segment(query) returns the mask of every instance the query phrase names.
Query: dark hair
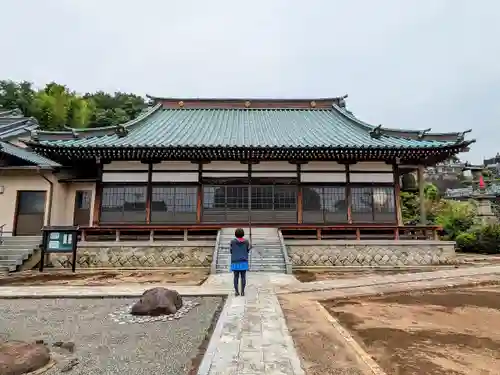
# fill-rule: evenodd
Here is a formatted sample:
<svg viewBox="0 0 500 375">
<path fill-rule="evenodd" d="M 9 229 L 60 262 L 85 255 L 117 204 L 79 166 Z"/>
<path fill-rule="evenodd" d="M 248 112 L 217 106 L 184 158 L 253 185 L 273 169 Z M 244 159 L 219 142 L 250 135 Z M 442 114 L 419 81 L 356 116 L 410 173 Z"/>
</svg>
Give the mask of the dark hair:
<svg viewBox="0 0 500 375">
<path fill-rule="evenodd" d="M 245 234 L 243 229 L 241 228 L 239 228 L 235 230 L 235 237 L 238 238 L 243 238 Z"/>
</svg>

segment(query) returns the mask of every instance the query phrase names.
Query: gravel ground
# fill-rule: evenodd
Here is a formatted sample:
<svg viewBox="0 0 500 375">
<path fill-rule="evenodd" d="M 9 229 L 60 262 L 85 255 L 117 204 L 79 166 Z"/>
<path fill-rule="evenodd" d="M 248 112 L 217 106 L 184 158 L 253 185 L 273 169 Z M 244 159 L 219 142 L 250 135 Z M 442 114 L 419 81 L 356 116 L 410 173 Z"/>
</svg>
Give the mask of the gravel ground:
<svg viewBox="0 0 500 375">
<path fill-rule="evenodd" d="M 41 339 L 49 344 L 58 361 L 57 365 L 44 374 L 51 375 L 67 374 L 76 375 L 118 374 L 123 375 L 158 374 L 181 375 L 188 374 L 192 359 L 195 358 L 209 328 L 215 313 L 221 307 L 223 299 L 219 297 L 184 298 L 191 303 L 191 309 L 179 320 L 147 322 L 127 322 L 116 317 L 122 315 L 125 308 L 134 303 L 136 299 L 54 299 L 0 300 L 0 340 L 15 340 L 32 341 Z M 66 350 L 52 347 L 52 343 L 59 341 L 75 343 L 75 352 L 71 353 Z M 62 372 L 61 369 L 76 357 L 79 363 L 68 372 Z"/>
</svg>

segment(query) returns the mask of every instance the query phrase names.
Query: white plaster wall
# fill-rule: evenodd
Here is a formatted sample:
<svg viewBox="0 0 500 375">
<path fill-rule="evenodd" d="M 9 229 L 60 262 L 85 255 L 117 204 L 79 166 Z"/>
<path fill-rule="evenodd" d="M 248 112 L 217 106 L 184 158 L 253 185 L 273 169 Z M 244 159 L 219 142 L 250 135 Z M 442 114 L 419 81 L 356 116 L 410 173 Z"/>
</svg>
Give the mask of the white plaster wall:
<svg viewBox="0 0 500 375">
<path fill-rule="evenodd" d="M 114 161 L 106 165 L 105 163 L 103 166 L 103 171 L 112 171 L 110 170 L 116 171 L 139 170 L 144 170 L 146 173 L 148 169 L 148 164 L 145 164 L 139 161 Z"/>
<path fill-rule="evenodd" d="M 123 172 L 125 173 L 107 172 L 109 173 L 103 172 L 102 177 L 102 182 L 106 183 L 129 182 L 148 182 L 148 172 L 140 173 L 129 173 Z"/>
<path fill-rule="evenodd" d="M 355 164 L 351 164 L 350 167 L 349 167 L 351 171 L 383 171 L 392 172 L 393 170 L 393 166 L 384 162 L 381 162 L 375 161 L 373 162 L 359 162 Z"/>
<path fill-rule="evenodd" d="M 203 165 L 203 171 L 208 171 L 212 170 L 225 171 L 229 170 L 240 171 L 247 171 L 248 169 L 248 165 L 240 163 L 239 161 L 213 161 L 213 162 L 206 164 Z"/>
<path fill-rule="evenodd" d="M 301 183 L 346 183 L 346 173 L 301 173 L 300 179 L 301 178 Z"/>
<path fill-rule="evenodd" d="M 272 171 L 296 171 L 298 167 L 294 164 L 289 163 L 286 161 L 265 161 L 257 164 L 252 165 L 252 172 L 261 171 L 259 172 Z"/>
<path fill-rule="evenodd" d="M 198 164 L 192 163 L 188 161 L 165 161 L 155 164 L 153 164 L 153 172 L 156 171 L 163 170 L 161 171 L 170 170 L 178 170 L 197 171 L 198 169 Z"/>
<path fill-rule="evenodd" d="M 314 161 L 306 164 L 301 165 L 301 171 L 345 171 L 346 169 L 345 165 L 337 162 L 327 161 L 317 161 L 319 162 Z"/>
<path fill-rule="evenodd" d="M 198 172 L 153 172 L 152 177 L 152 182 L 198 182 Z M 147 182 L 147 175 L 146 180 Z"/>
<path fill-rule="evenodd" d="M 371 173 L 367 172 L 365 173 L 350 173 L 350 179 L 351 183 L 367 183 L 371 182 L 376 183 L 394 183 L 394 173 Z"/>
</svg>

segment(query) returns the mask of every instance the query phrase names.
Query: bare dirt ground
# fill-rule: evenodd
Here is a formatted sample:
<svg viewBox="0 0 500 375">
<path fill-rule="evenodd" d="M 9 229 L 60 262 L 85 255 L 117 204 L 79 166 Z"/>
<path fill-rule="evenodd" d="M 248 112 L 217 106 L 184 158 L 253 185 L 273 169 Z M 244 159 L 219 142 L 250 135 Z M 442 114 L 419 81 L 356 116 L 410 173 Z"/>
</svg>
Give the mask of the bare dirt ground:
<svg viewBox="0 0 500 375">
<path fill-rule="evenodd" d="M 500 374 L 500 285 L 445 290 L 430 292 L 416 292 L 378 297 L 359 298 L 343 301 L 328 301 L 323 304 L 343 325 L 388 374 L 407 375 L 419 374 L 434 375 L 487 375 Z"/>
<path fill-rule="evenodd" d="M 428 267 L 430 268 L 410 269 L 387 269 L 383 270 L 379 269 L 354 270 L 342 271 L 341 269 L 337 270 L 295 270 L 293 273 L 298 280 L 302 282 L 307 282 L 328 280 L 343 279 L 356 278 L 379 275 L 379 276 L 392 275 L 410 273 L 416 273 L 436 271 L 442 269 L 442 267 Z"/>
<path fill-rule="evenodd" d="M 317 305 L 304 295 L 292 295 L 283 295 L 279 297 L 280 301 L 290 333 L 292 337 L 305 369 L 306 375 L 360 375 L 364 374 L 359 365 L 356 357 L 345 344 L 344 340 L 340 337 L 337 332 L 333 327 L 326 319 L 325 315 L 317 309 Z"/>
<path fill-rule="evenodd" d="M 143 284 L 157 283 L 170 284 L 176 284 L 188 286 L 200 285 L 205 281 L 208 276 L 208 270 L 200 270 L 192 269 L 183 271 L 177 270 L 139 271 L 78 271 L 75 273 L 68 271 L 49 271 L 41 273 L 37 271 L 26 271 L 0 277 L 0 286 L 33 285 L 62 285 L 85 286 L 97 286 L 138 283 Z"/>
</svg>

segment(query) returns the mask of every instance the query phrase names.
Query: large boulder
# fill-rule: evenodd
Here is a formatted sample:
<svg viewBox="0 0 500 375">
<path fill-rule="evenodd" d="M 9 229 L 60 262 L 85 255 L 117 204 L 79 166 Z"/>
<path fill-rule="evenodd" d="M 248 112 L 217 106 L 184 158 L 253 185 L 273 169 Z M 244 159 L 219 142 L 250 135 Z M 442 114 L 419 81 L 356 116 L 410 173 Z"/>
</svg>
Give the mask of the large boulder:
<svg viewBox="0 0 500 375">
<path fill-rule="evenodd" d="M 183 305 L 182 299 L 177 291 L 168 289 L 167 288 L 157 287 L 145 291 L 140 300 L 133 305 L 131 311 L 131 315 L 142 315 L 153 316 L 175 314 Z"/>
<path fill-rule="evenodd" d="M 20 375 L 35 371 L 47 365 L 50 360 L 50 351 L 44 344 L 18 342 L 15 341 L 9 342 L 0 343 L 0 374 L 5 375 Z"/>
</svg>

